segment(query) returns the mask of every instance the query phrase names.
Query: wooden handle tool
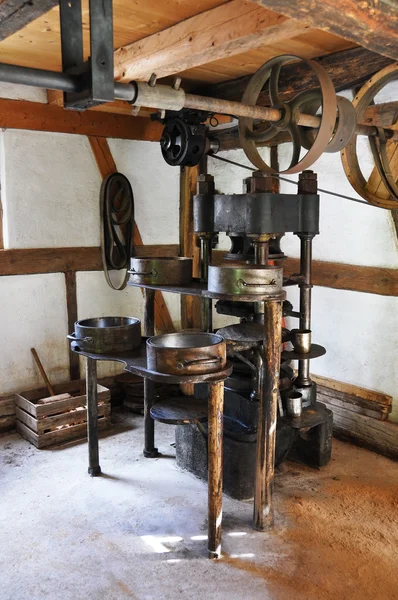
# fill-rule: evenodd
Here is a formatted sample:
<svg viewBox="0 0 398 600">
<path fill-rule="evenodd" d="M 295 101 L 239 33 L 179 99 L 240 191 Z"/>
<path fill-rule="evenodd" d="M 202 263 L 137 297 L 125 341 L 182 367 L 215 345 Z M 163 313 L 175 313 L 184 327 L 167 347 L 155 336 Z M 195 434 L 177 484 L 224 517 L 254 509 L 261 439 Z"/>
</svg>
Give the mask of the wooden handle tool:
<svg viewBox="0 0 398 600">
<path fill-rule="evenodd" d="M 31 351 L 37 365 L 39 369 L 46 386 L 48 391 L 51 396 L 55 396 L 54 390 L 49 380 L 35 348 L 31 348 Z"/>
</svg>

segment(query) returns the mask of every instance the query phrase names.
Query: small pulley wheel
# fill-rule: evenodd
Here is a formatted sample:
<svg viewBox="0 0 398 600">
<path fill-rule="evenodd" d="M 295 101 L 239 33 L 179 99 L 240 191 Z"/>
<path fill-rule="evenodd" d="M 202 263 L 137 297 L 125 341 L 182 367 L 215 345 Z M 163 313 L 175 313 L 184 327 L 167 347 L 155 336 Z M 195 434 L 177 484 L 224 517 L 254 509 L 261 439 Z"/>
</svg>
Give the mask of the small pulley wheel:
<svg viewBox="0 0 398 600">
<path fill-rule="evenodd" d="M 260 170 L 270 173 L 278 172 L 269 166 L 260 155 L 256 144 L 272 139 L 280 131 L 288 131 L 293 145 L 293 150 L 291 162 L 288 168 L 280 173 L 291 174 L 300 172 L 310 167 L 321 155 L 332 138 L 335 127 L 337 112 L 337 102 L 334 86 L 325 69 L 319 64 L 311 60 L 307 60 L 294 55 L 283 55 L 274 58 L 264 64 L 251 78 L 242 97 L 241 102 L 254 107 L 264 86 L 268 82 L 271 107 L 279 109 L 282 115 L 278 122 L 268 122 L 268 128 L 264 131 L 258 132 L 254 131 L 254 119 L 247 117 L 239 117 L 239 133 L 241 146 L 249 160 Z M 282 102 L 279 95 L 279 77 L 281 68 L 286 64 L 296 60 L 301 60 L 314 71 L 319 82 L 321 97 L 322 112 L 320 125 L 316 136 L 308 151 L 300 161 L 300 155 L 302 147 L 299 126 L 299 119 L 300 113 L 294 99 L 288 102 Z"/>
<path fill-rule="evenodd" d="M 166 120 L 160 143 L 163 157 L 168 164 L 172 166 L 194 166 L 199 163 L 204 153 L 206 141 L 205 132 L 205 126 L 201 124 L 192 124 L 179 117 L 173 117 Z"/>
<path fill-rule="evenodd" d="M 346 98 L 342 96 L 337 96 L 338 117 L 333 135 L 324 150 L 327 153 L 333 153 L 340 152 L 351 140 L 355 132 L 357 122 L 355 109 L 350 101 Z M 322 99 L 320 93 L 316 92 L 304 92 L 295 97 L 295 102 L 301 95 L 303 97 L 299 107 L 300 112 L 307 114 L 316 114 L 322 103 Z M 310 149 L 315 140 L 317 131 L 315 130 L 299 126 L 301 145 L 308 150 Z M 305 94 L 312 94 L 311 100 L 306 102 Z"/>
<path fill-rule="evenodd" d="M 344 170 L 349 181 L 357 193 L 371 204 L 387 209 L 398 209 L 398 172 L 391 166 L 397 162 L 391 160 L 396 153 L 397 141 L 387 139 L 384 129 L 376 128 L 377 136 L 368 136 L 369 142 L 375 165 L 370 177 L 366 179 L 360 167 L 357 148 L 358 133 L 354 135 L 349 143 L 341 152 L 341 157 Z M 352 103 L 356 111 L 357 119 L 359 123 L 363 122 L 366 110 L 375 104 L 374 100 L 377 94 L 389 83 L 398 79 L 398 65 L 395 63 L 383 69 L 376 74 L 359 90 Z"/>
</svg>

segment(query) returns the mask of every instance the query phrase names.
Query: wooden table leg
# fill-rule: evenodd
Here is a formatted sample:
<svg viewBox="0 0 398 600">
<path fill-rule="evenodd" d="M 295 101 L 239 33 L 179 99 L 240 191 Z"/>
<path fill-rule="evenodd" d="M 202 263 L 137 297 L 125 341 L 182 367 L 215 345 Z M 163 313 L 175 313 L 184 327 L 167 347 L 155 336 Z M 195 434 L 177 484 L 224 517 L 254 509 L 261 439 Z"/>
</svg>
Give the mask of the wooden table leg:
<svg viewBox="0 0 398 600">
<path fill-rule="evenodd" d="M 86 362 L 86 384 L 87 406 L 87 426 L 88 446 L 89 460 L 88 473 L 92 476 L 96 476 L 102 473 L 99 463 L 98 421 L 97 385 L 97 365 L 95 360 L 87 357 Z"/>
<path fill-rule="evenodd" d="M 263 530 L 273 525 L 274 514 L 272 498 L 273 488 L 275 454 L 277 411 L 279 387 L 280 355 L 280 350 L 282 334 L 282 302 L 264 302 L 265 338 L 264 343 L 264 357 L 258 421 L 255 484 L 253 523 L 253 527 L 258 530 Z"/>
<path fill-rule="evenodd" d="M 224 381 L 209 384 L 208 415 L 208 546 L 209 558 L 219 558 L 221 554 L 222 512 L 223 442 L 223 416 L 224 394 Z"/>
</svg>

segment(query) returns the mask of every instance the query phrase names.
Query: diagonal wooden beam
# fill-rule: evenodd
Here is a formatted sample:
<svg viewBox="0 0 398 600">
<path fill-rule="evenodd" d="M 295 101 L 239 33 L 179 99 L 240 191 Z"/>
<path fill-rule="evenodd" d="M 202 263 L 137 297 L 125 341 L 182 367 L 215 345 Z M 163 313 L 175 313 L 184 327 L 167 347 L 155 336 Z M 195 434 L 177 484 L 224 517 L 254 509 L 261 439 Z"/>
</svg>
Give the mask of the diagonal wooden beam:
<svg viewBox="0 0 398 600">
<path fill-rule="evenodd" d="M 116 165 L 113 159 L 107 140 L 104 138 L 100 138 L 89 136 L 89 141 L 100 172 L 103 179 L 109 175 L 117 171 Z M 157 329 L 162 332 L 170 332 L 174 331 L 174 325 L 161 292 L 157 291 L 155 294 L 155 325 Z M 136 223 L 134 229 L 134 245 L 143 245 L 142 238 Z"/>
<path fill-rule="evenodd" d="M 39 17 L 44 13 L 50 10 L 58 4 L 58 0 L 1 0 L 0 5 L 0 41 L 4 40 L 24 27 L 29 23 Z"/>
<path fill-rule="evenodd" d="M 119 80 L 148 80 L 152 73 L 156 73 L 158 78 L 168 76 L 214 61 L 246 52 L 267 45 L 276 44 L 300 34 L 309 29 L 308 25 L 303 25 L 269 10 L 256 6 L 247 0 L 232 0 L 232 1 L 183 21 L 165 30 L 118 49 L 115 53 L 115 77 Z"/>
<path fill-rule="evenodd" d="M 308 26 L 323 30 L 358 44 L 370 50 L 397 60 L 398 56 L 398 3 L 390 0 L 375 0 L 358 2 L 358 0 L 313 0 L 252 0 L 257 4 L 276 11 L 286 16 L 294 18 Z"/>
</svg>

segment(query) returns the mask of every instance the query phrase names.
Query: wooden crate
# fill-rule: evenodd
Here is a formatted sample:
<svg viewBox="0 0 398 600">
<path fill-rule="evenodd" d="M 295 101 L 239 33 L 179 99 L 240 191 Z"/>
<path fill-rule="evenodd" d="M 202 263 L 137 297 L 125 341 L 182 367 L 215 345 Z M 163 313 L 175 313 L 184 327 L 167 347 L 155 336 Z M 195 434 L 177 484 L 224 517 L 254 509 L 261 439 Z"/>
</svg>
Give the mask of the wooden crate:
<svg viewBox="0 0 398 600">
<path fill-rule="evenodd" d="M 15 405 L 16 399 L 15 394 L 11 394 L 0 398 L 0 433 L 6 432 L 15 429 L 16 425 L 16 410 Z"/>
<path fill-rule="evenodd" d="M 16 426 L 19 433 L 39 449 L 87 436 L 87 420 L 85 386 L 85 381 L 74 381 L 65 384 L 55 385 L 54 390 L 57 395 L 52 399 L 48 398 L 48 391 L 44 388 L 21 393 L 16 395 Z M 100 430 L 107 428 L 110 424 L 111 407 L 109 390 L 98 384 L 98 426 Z M 61 394 L 69 394 L 73 397 L 62 398 Z M 45 397 L 46 403 L 41 402 Z"/>
</svg>

